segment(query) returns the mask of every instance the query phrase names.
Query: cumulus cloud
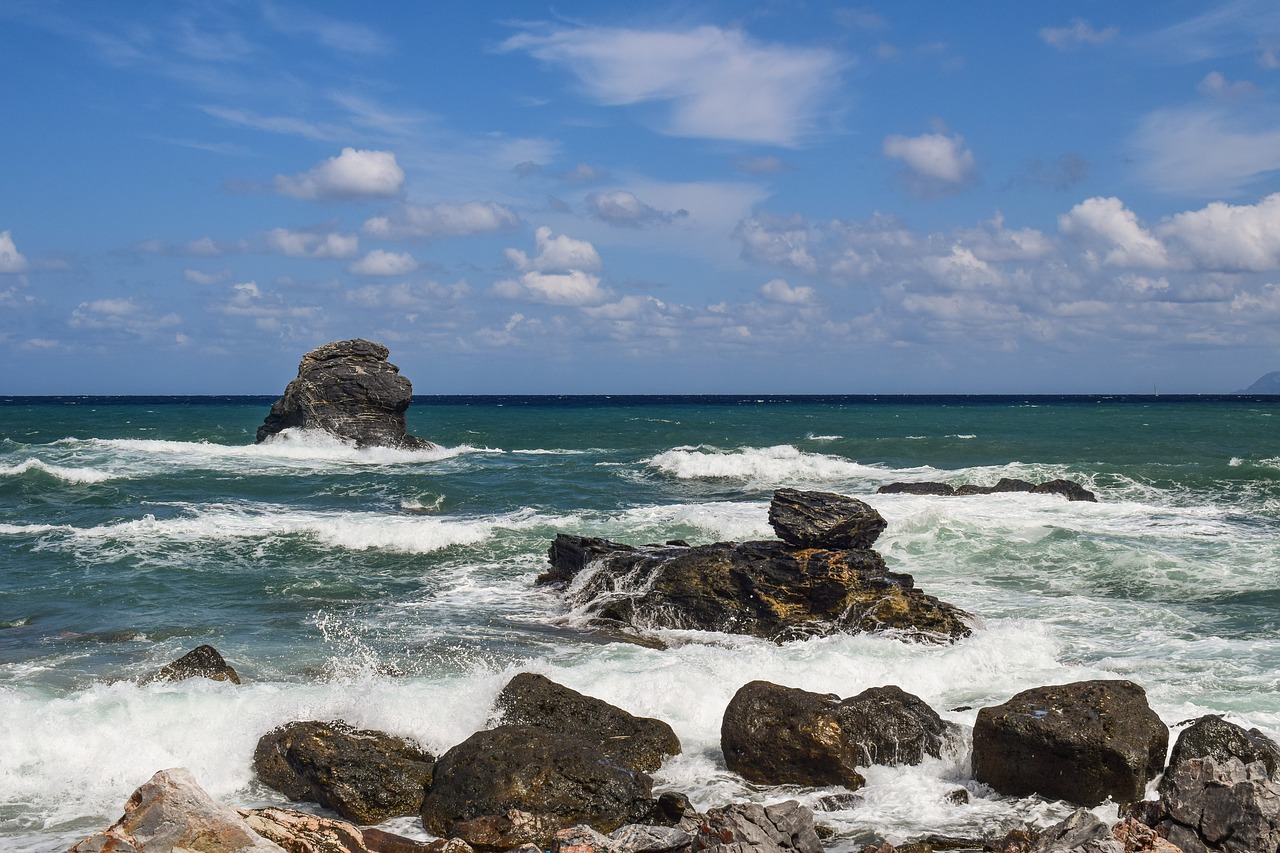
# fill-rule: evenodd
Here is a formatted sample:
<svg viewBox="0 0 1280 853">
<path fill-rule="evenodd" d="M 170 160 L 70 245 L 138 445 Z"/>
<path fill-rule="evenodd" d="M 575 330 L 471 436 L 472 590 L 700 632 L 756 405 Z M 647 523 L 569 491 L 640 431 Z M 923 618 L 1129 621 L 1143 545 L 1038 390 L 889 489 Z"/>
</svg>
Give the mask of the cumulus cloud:
<svg viewBox="0 0 1280 853">
<path fill-rule="evenodd" d="M 525 273 L 517 280 L 509 279 L 500 281 L 494 285 L 494 292 L 506 298 L 520 299 L 554 305 L 577 306 L 593 304 L 605 301 L 609 295 L 600 285 L 599 277 L 581 270 L 573 270 L 565 273 L 545 273 L 532 271 Z"/>
<path fill-rule="evenodd" d="M 520 222 L 518 215 L 507 207 L 493 202 L 477 202 L 461 204 L 440 204 L 429 206 L 404 206 L 389 214 L 370 218 L 363 224 L 363 231 L 368 235 L 384 239 L 430 240 L 442 237 L 464 236 L 501 230 L 514 227 Z"/>
<path fill-rule="evenodd" d="M 595 271 L 600 269 L 602 264 L 600 256 L 590 242 L 572 238 L 567 235 L 554 235 L 550 227 L 542 226 L 535 231 L 535 255 L 531 258 L 521 250 L 510 248 L 505 251 L 507 259 L 517 270 L 539 272 L 567 272 L 573 270 Z"/>
<path fill-rule="evenodd" d="M 0 231 L 0 274 L 7 273 L 13 274 L 25 272 L 28 268 L 28 263 L 25 257 L 18 252 L 10 230 Z"/>
<path fill-rule="evenodd" d="M 668 104 L 670 109 L 662 130 L 670 135 L 786 145 L 795 145 L 812 126 L 844 63 L 835 51 L 759 43 L 740 30 L 703 26 L 684 30 L 648 30 L 584 27 L 537 30 L 516 35 L 504 42 L 503 49 L 524 51 L 546 62 L 568 68 L 577 78 L 586 94 L 599 103 L 616 107 L 654 101 Z"/>
<path fill-rule="evenodd" d="M 358 237 L 353 234 L 343 234 L 334 232 L 320 233 L 308 231 L 296 231 L 284 228 L 276 228 L 266 233 L 267 246 L 272 250 L 291 257 L 334 258 L 345 258 L 354 257 L 358 252 Z"/>
<path fill-rule="evenodd" d="M 1059 216 L 1059 229 L 1065 234 L 1079 240 L 1087 246 L 1091 256 L 1103 264 L 1122 267 L 1167 268 L 1170 264 L 1167 249 L 1160 239 L 1142 226 L 1134 212 L 1130 210 L 1116 197 L 1094 197 L 1076 205 L 1068 212 Z"/>
<path fill-rule="evenodd" d="M 1183 212 L 1172 216 L 1158 227 L 1162 236 L 1178 242 L 1185 250 L 1196 268 L 1226 271 L 1267 271 L 1280 269 L 1280 192 L 1269 196 L 1254 205 L 1235 206 L 1222 202 L 1214 202 L 1199 210 Z"/>
<path fill-rule="evenodd" d="M 442 284 L 434 281 L 406 282 L 389 285 L 369 285 L 347 292 L 345 298 L 350 303 L 364 308 L 389 309 L 406 312 L 422 312 L 461 302 L 471 290 L 464 279 L 451 284 Z"/>
<path fill-rule="evenodd" d="M 1197 86 L 1198 91 L 1208 96 L 1224 100 L 1238 100 L 1255 94 L 1257 90 L 1255 85 L 1249 81 L 1242 81 L 1229 82 L 1219 71 L 1211 71 Z"/>
<path fill-rule="evenodd" d="M 891 135 L 885 138 L 882 147 L 883 153 L 888 157 L 901 160 L 907 168 L 908 185 L 916 194 L 927 197 L 956 191 L 972 180 L 976 170 L 975 158 L 972 151 L 964 147 L 963 136 L 931 133 L 913 137 Z"/>
<path fill-rule="evenodd" d="M 1069 25 L 1062 27 L 1044 27 L 1038 33 L 1044 42 L 1060 50 L 1065 50 L 1083 45 L 1097 46 L 1113 41 L 1119 32 L 1116 27 L 1110 26 L 1100 30 L 1094 28 L 1087 20 L 1076 18 L 1071 21 Z"/>
<path fill-rule="evenodd" d="M 69 327 L 80 329 L 121 331 L 141 336 L 145 336 L 158 330 L 171 328 L 181 324 L 182 320 L 176 313 L 154 314 L 130 298 L 105 298 L 79 304 L 72 312 L 68 320 Z"/>
<path fill-rule="evenodd" d="M 346 147 L 338 156 L 327 159 L 308 171 L 293 176 L 279 175 L 274 178 L 274 185 L 278 192 L 300 199 L 329 201 L 387 197 L 394 197 L 400 193 L 405 176 L 393 153 L 388 151 L 362 150 Z"/>
<path fill-rule="evenodd" d="M 619 190 L 607 193 L 593 193 L 586 197 L 587 210 L 594 217 L 612 225 L 626 227 L 638 227 L 668 223 L 678 218 L 687 216 L 688 212 L 683 209 L 672 212 L 659 210 L 641 201 L 631 192 Z"/>
<path fill-rule="evenodd" d="M 769 281 L 760 288 L 760 292 L 765 299 L 774 302 L 793 305 L 803 305 L 813 303 L 815 295 L 813 288 L 806 286 L 793 286 L 781 278 Z"/>
<path fill-rule="evenodd" d="M 377 276 L 387 276 L 402 275 L 417 269 L 419 263 L 408 253 L 397 253 L 379 249 L 371 251 L 362 258 L 348 266 L 348 270 L 356 275 Z"/>
<path fill-rule="evenodd" d="M 1158 110 L 1143 117 L 1133 138 L 1134 145 L 1142 152 L 1141 173 L 1149 184 L 1164 192 L 1206 197 L 1239 196 L 1252 184 L 1280 170 L 1280 117 L 1274 113 L 1219 104 Z"/>
</svg>

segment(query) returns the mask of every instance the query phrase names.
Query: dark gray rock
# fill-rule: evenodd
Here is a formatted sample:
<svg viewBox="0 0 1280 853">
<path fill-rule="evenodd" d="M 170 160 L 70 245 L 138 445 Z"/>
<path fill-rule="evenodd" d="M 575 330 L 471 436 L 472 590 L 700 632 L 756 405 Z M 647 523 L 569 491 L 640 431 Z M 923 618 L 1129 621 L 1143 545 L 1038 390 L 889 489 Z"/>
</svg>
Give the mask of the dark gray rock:
<svg viewBox="0 0 1280 853">
<path fill-rule="evenodd" d="M 907 494 L 925 496 L 950 496 L 955 494 L 955 488 L 949 484 L 937 482 L 896 482 L 880 486 L 877 490 L 877 494 Z"/>
<path fill-rule="evenodd" d="M 1057 479 L 1036 485 L 1031 491 L 1035 494 L 1053 494 L 1062 495 L 1072 502 L 1080 501 L 1091 502 L 1097 502 L 1095 494 L 1074 481 L 1063 479 Z"/>
<path fill-rule="evenodd" d="M 1060 822 L 1045 829 L 1032 849 L 1033 853 L 1125 853 L 1124 845 L 1113 837 L 1107 824 L 1087 809 L 1079 809 Z"/>
<path fill-rule="evenodd" d="M 412 742 L 380 731 L 357 730 L 343 722 L 298 721 L 279 727 L 260 738 L 253 757 L 253 768 L 262 782 L 295 801 L 316 802 L 359 824 L 372 825 L 394 817 L 418 814 L 425 787 L 431 784 L 433 757 Z"/>
<path fill-rule="evenodd" d="M 815 830 L 812 811 L 793 800 L 767 806 L 751 803 L 738 803 L 709 811 L 699 826 L 692 847 L 693 853 L 713 849 L 718 853 L 823 853 L 823 848 Z"/>
<path fill-rule="evenodd" d="M 143 680 L 143 684 L 154 681 L 176 681 L 196 677 L 202 677 L 217 681 L 226 681 L 239 685 L 241 680 L 234 668 L 227 664 L 220 653 L 212 646 L 206 644 L 197 647 L 174 661 L 166 665 L 157 672 Z"/>
<path fill-rule="evenodd" d="M 653 811 L 652 780 L 644 773 L 635 772 L 586 741 L 572 735 L 530 726 L 505 725 L 477 733 L 444 754 L 435 765 L 432 784 L 422 803 L 423 828 L 437 836 L 450 836 L 455 825 L 484 816 L 503 816 L 513 809 L 531 814 L 545 826 L 561 829 L 583 822 L 604 833 L 645 818 Z M 549 845 L 551 836 L 542 836 L 535 843 Z"/>
<path fill-rule="evenodd" d="M 1147 704 L 1145 691 L 1133 682 L 1122 680 L 1101 680 L 1035 688 L 1019 693 L 1002 705 L 979 709 L 973 733 L 973 776 L 1001 793 L 1017 796 L 1036 794 L 1094 807 L 1109 797 L 1122 804 L 1142 800 L 1146 783 L 1161 771 L 1168 745 L 1168 729 Z"/>
<path fill-rule="evenodd" d="M 875 509 L 858 499 L 828 492 L 807 491 L 785 488 L 775 491 L 769 509 L 769 522 L 778 536 L 789 545 L 799 548 L 848 549 L 869 549 L 888 524 Z"/>
<path fill-rule="evenodd" d="M 993 486 L 982 486 L 967 484 L 957 487 L 937 482 L 897 482 L 880 486 L 876 492 L 880 494 L 905 494 L 935 496 L 968 496 L 1015 492 L 1062 495 L 1070 501 L 1096 502 L 1096 496 L 1078 483 L 1064 479 L 1057 479 L 1038 484 L 1011 478 L 1002 478 Z"/>
<path fill-rule="evenodd" d="M 450 831 L 451 838 L 464 842 L 479 853 L 499 853 L 531 844 L 538 853 L 543 852 L 542 840 L 554 836 L 562 823 L 557 818 L 532 814 L 511 808 L 505 815 L 485 815 L 454 824 Z"/>
<path fill-rule="evenodd" d="M 262 442 L 288 428 L 321 430 L 360 446 L 383 446 L 407 449 L 431 449 L 435 444 L 406 434 L 405 413 L 411 401 L 412 387 L 408 379 L 399 374 L 399 368 L 387 361 L 389 350 L 382 344 L 360 339 L 328 343 L 306 354 L 299 365 L 298 376 L 288 384 L 283 395 L 276 400 L 257 434 L 257 442 Z"/>
<path fill-rule="evenodd" d="M 1277 778 L 1277 769 L 1280 765 L 1280 746 L 1257 729 L 1246 730 L 1215 715 L 1208 715 L 1200 718 L 1180 733 L 1171 753 L 1162 786 L 1170 779 L 1172 770 L 1185 761 L 1195 758 L 1211 757 L 1220 765 L 1232 757 L 1237 758 L 1247 765 L 1255 761 L 1262 761 L 1272 779 Z"/>
<path fill-rule="evenodd" d="M 797 549 L 780 542 L 721 543 L 689 547 L 671 545 L 634 547 L 561 534 L 550 552 L 552 571 L 543 576 L 565 583 L 583 571 L 582 554 L 589 553 L 591 573 L 566 589 L 567 603 L 581 610 L 595 627 L 669 628 L 740 633 L 776 640 L 844 633 L 895 631 L 902 639 L 945 643 L 971 634 L 969 613 L 916 589 L 911 575 L 889 572 L 881 556 L 870 549 L 837 550 Z"/>
<path fill-rule="evenodd" d="M 544 676 L 531 673 L 519 673 L 506 685 L 496 701 L 503 723 L 534 726 L 556 731 L 573 731 L 575 735 L 593 744 L 603 752 L 616 758 L 633 770 L 646 773 L 658 769 L 665 758 L 682 752 L 679 740 L 668 723 L 655 719 L 638 717 L 599 699 L 584 695 L 554 682 Z"/>
<path fill-rule="evenodd" d="M 866 782 L 856 768 L 873 764 L 896 765 L 920 763 L 927 754 L 938 758 L 955 730 L 922 701 L 894 686 L 872 688 L 847 699 L 786 687 L 763 681 L 752 681 L 739 689 L 729 704 L 722 720 L 721 743 L 727 766 L 750 781 L 769 785 L 792 784 L 811 786 L 840 785 L 855 790 Z"/>
<path fill-rule="evenodd" d="M 1191 758 L 1169 769 L 1167 784 L 1162 784 L 1160 805 L 1166 816 L 1154 826 L 1159 833 L 1188 853 L 1255 853 L 1280 850 L 1280 785 L 1269 777 L 1265 765 L 1258 761 L 1248 765 L 1233 757 L 1220 763 L 1211 758 Z"/>
</svg>

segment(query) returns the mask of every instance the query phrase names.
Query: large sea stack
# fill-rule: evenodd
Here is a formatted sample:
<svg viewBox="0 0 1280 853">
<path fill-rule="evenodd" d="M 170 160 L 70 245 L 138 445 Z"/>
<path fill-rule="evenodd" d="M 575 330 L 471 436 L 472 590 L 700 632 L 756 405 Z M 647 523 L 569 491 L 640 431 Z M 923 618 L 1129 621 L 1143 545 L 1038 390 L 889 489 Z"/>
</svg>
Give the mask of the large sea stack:
<svg viewBox="0 0 1280 853">
<path fill-rule="evenodd" d="M 409 380 L 399 374 L 399 367 L 388 362 L 389 350 L 382 344 L 361 339 L 327 343 L 307 353 L 301 360 L 297 376 L 274 403 L 262 426 L 258 428 L 256 441 L 260 443 L 288 428 L 320 430 L 361 447 L 380 446 L 413 450 L 433 448 L 433 443 L 406 434 L 405 413 L 411 401 L 412 386 Z"/>
</svg>

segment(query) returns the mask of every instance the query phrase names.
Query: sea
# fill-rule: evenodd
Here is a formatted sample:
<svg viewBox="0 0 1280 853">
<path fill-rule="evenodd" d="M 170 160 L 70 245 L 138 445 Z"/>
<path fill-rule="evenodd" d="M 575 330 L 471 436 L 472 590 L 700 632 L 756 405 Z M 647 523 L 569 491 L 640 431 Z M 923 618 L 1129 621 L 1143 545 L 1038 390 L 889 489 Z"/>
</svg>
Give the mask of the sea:
<svg viewBox="0 0 1280 853">
<path fill-rule="evenodd" d="M 1280 397 L 1157 396 L 593 397 L 414 397 L 409 431 L 439 445 L 432 451 L 357 449 L 322 434 L 286 433 L 266 444 L 253 443 L 271 397 L 0 397 L 0 850 L 59 851 L 119 818 L 129 794 L 159 769 L 185 766 L 214 798 L 242 808 L 286 802 L 255 779 L 250 760 L 259 737 L 289 720 L 338 720 L 415 739 L 438 755 L 491 723 L 495 696 L 513 675 L 527 670 L 675 728 L 684 750 L 654 774 L 656 791 L 683 791 L 700 810 L 735 801 L 801 800 L 834 832 L 828 849 L 849 852 L 878 837 L 899 843 L 926 835 L 991 836 L 1020 825 L 1048 825 L 1072 812 L 1066 802 L 1000 796 L 971 778 L 968 738 L 978 710 L 1032 687 L 1104 677 L 1135 680 L 1168 726 L 1213 713 L 1280 739 Z M 784 642 L 696 631 L 652 631 L 639 644 L 592 632 L 555 592 L 535 584 L 556 533 L 601 536 L 629 544 L 769 539 L 768 500 L 779 486 L 838 492 L 865 500 L 889 522 L 876 546 L 892 570 L 912 574 L 918 587 L 976 615 L 973 635 L 951 645 L 916 644 L 886 635 L 842 635 Z M 840 788 L 756 787 L 726 769 L 718 743 L 722 715 L 735 690 L 755 678 L 844 697 L 891 683 L 921 697 L 965 734 L 951 753 L 913 767 L 870 767 L 857 797 L 829 800 Z M 1097 494 L 1097 504 L 1020 493 L 950 498 L 876 493 L 895 480 L 990 485 L 1002 477 L 1076 480 Z M 161 666 L 206 642 L 219 650 L 244 681 L 143 682 Z M 384 828 L 426 839 L 415 819 L 401 817 Z"/>
</svg>

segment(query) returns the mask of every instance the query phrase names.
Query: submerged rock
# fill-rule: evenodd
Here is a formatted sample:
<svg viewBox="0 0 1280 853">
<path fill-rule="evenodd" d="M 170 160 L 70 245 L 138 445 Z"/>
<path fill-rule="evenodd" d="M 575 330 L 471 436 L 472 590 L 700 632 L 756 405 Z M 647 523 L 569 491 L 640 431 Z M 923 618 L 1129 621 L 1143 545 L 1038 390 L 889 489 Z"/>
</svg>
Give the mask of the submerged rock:
<svg viewBox="0 0 1280 853">
<path fill-rule="evenodd" d="M 342 722 L 298 721 L 277 728 L 261 737 L 253 755 L 253 768 L 262 782 L 295 801 L 312 801 L 331 809 L 343 817 L 365 825 L 379 823 L 392 817 L 414 815 L 420 811 L 425 787 L 431 784 L 434 758 L 414 743 L 380 731 L 358 730 Z"/>
<path fill-rule="evenodd" d="M 681 753 L 680 742 L 669 724 L 657 719 L 638 717 L 596 698 L 584 695 L 554 682 L 544 676 L 532 673 L 520 673 L 511 679 L 499 695 L 496 704 L 505 724 L 528 725 L 561 732 L 569 731 L 593 744 L 603 752 L 619 760 L 632 770 L 646 772 L 657 770 L 664 758 Z"/>
<path fill-rule="evenodd" d="M 799 548 L 852 549 L 869 549 L 888 524 L 880 513 L 860 500 L 833 493 L 784 488 L 775 491 L 769 510 L 769 522 L 778 536 L 789 545 Z"/>
<path fill-rule="evenodd" d="M 973 733 L 973 777 L 1006 795 L 1023 796 L 1036 794 L 1093 807 L 1110 798 L 1121 804 L 1142 800 L 1147 782 L 1161 772 L 1168 745 L 1168 729 L 1148 705 L 1144 688 L 1127 680 L 1098 680 L 1035 688 L 1019 693 L 1002 705 L 979 709 Z"/>
<path fill-rule="evenodd" d="M 856 768 L 872 765 L 915 765 L 927 755 L 939 758 L 947 741 L 955 735 L 955 727 L 941 719 L 925 702 L 895 686 L 871 688 L 847 700 L 761 681 L 752 681 L 738 690 L 726 709 L 722 722 L 721 743 L 727 766 L 750 781 L 768 785 L 795 784 L 810 786 L 840 785 L 855 790 L 866 782 Z"/>
<path fill-rule="evenodd" d="M 284 848 L 258 834 L 248 826 L 235 809 L 215 801 L 201 788 L 189 771 L 182 767 L 158 772 L 134 792 L 126 805 L 124 815 L 107 830 L 95 834 L 73 846 L 67 853 L 169 853 L 176 850 L 188 850 L 200 853 L 285 853 Z"/>
<path fill-rule="evenodd" d="M 197 647 L 176 660 L 168 664 L 146 679 L 144 683 L 155 681 L 176 681 L 196 677 L 202 677 L 217 681 L 226 681 L 239 685 L 241 680 L 234 668 L 230 666 L 213 646 L 206 644 Z"/>
<path fill-rule="evenodd" d="M 260 443 L 288 428 L 323 431 L 359 446 L 383 446 L 415 450 L 433 448 L 433 443 L 406 434 L 405 413 L 411 401 L 412 386 L 409 380 L 399 374 L 399 368 L 387 361 L 389 350 L 382 344 L 360 339 L 328 343 L 307 353 L 300 362 L 297 378 L 290 382 L 281 397 L 274 402 L 262 426 L 258 428 L 256 441 Z"/>
<path fill-rule="evenodd" d="M 1036 484 L 1014 478 L 1002 478 L 993 486 L 980 486 L 967 484 L 957 487 L 938 482 L 897 482 L 879 486 L 877 494 L 906 494 L 932 496 L 967 496 L 1014 492 L 1063 495 L 1069 501 L 1097 502 L 1096 495 L 1075 481 L 1058 479 Z"/>
</svg>

